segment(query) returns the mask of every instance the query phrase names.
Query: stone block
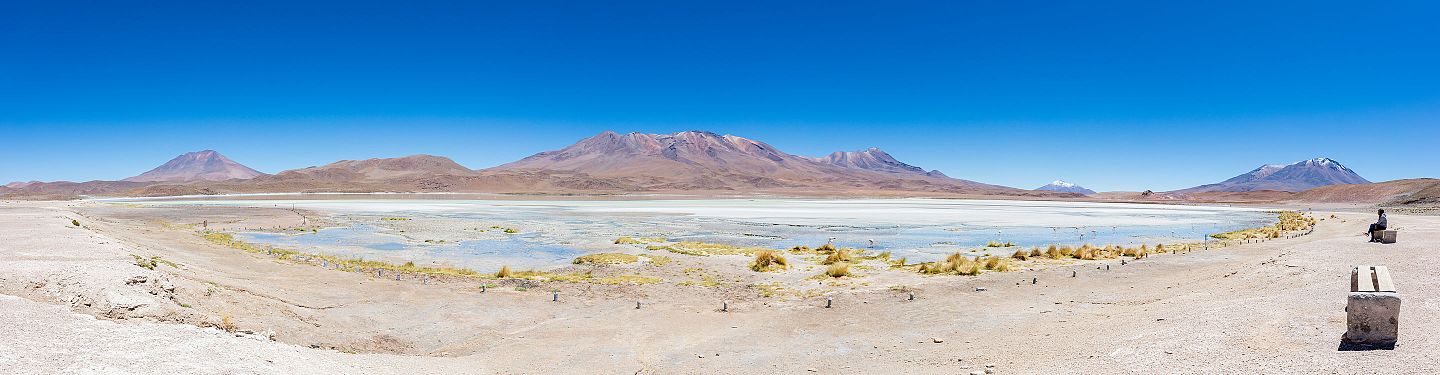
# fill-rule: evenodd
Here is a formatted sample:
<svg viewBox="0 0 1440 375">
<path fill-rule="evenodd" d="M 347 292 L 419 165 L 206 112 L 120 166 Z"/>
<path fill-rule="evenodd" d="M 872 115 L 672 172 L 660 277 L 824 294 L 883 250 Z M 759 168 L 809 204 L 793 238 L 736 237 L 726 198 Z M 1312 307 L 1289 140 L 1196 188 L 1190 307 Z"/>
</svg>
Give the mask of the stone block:
<svg viewBox="0 0 1440 375">
<path fill-rule="evenodd" d="M 1399 293 L 1389 292 L 1350 292 L 1346 309 L 1347 315 L 1347 330 L 1343 338 L 1348 343 L 1365 345 L 1384 346 L 1394 345 L 1398 339 L 1399 314 L 1401 305 L 1401 299 Z"/>
<path fill-rule="evenodd" d="M 1380 242 L 1386 244 L 1392 244 L 1396 242 L 1397 232 L 1396 230 L 1384 230 L 1379 233 L 1378 237 Z"/>
</svg>

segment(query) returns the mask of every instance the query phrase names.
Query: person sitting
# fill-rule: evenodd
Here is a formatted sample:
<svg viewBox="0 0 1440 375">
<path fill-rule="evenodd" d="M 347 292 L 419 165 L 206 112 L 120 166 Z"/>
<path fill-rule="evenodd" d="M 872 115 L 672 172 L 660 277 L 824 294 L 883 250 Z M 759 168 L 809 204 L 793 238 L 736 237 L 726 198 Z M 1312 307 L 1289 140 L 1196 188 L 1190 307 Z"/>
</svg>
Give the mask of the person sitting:
<svg viewBox="0 0 1440 375">
<path fill-rule="evenodd" d="M 1378 242 L 1379 240 L 1378 232 L 1386 230 L 1388 225 L 1387 218 L 1384 210 L 1380 209 L 1378 212 L 1378 221 L 1370 225 L 1367 233 L 1370 234 L 1370 242 Z"/>
</svg>

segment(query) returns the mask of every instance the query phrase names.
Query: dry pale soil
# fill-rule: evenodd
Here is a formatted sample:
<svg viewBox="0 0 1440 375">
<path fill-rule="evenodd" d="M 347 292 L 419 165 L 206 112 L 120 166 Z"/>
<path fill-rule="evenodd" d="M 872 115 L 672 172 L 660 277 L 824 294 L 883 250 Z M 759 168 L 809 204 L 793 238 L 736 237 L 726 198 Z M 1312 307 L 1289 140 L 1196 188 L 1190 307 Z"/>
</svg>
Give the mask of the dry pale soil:
<svg viewBox="0 0 1440 375">
<path fill-rule="evenodd" d="M 578 285 L 492 288 L 482 294 L 474 283 L 399 281 L 284 262 L 209 244 L 187 230 L 168 228 L 166 223 L 207 220 L 218 225 L 291 225 L 316 218 L 287 210 L 221 211 L 168 212 L 128 211 L 75 202 L 0 202 L 0 372 L 17 374 L 90 373 L 195 374 L 266 373 L 808 373 L 968 373 L 990 369 L 996 373 L 1440 373 L 1440 291 L 1440 217 L 1395 215 L 1390 222 L 1401 230 L 1399 244 L 1368 244 L 1360 234 L 1370 215 L 1315 213 L 1324 218 L 1312 235 L 1214 250 L 1159 255 L 1122 265 L 1117 260 L 1072 262 L 972 277 L 931 277 L 881 270 L 827 292 L 835 306 L 825 309 L 825 295 L 761 297 L 741 285 L 754 281 L 739 259 L 680 259 L 689 266 L 711 266 L 726 283 L 713 288 L 666 283 L 636 286 Z M 1389 265 L 1403 298 L 1400 343 L 1392 350 L 1340 351 L 1349 270 L 1353 264 Z M 134 256 L 166 260 L 152 269 L 137 266 Z M 888 285 L 903 285 L 917 293 L 914 301 Z M 721 300 L 734 300 L 729 311 L 718 311 Z M 561 289 L 560 302 L 553 302 L 549 287 Z"/>
</svg>

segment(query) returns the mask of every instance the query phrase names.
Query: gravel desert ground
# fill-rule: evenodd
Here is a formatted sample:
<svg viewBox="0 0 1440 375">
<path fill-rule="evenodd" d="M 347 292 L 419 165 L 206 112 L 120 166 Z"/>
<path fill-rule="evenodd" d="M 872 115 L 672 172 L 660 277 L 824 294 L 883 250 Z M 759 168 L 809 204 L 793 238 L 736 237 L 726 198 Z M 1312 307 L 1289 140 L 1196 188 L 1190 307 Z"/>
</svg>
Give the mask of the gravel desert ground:
<svg viewBox="0 0 1440 375">
<path fill-rule="evenodd" d="M 1368 244 L 1360 234 L 1372 214 L 1314 212 L 1321 220 L 1312 235 L 1178 254 L 1160 254 L 1123 265 L 1117 260 L 1058 262 L 977 276 L 926 276 L 882 269 L 814 292 L 758 297 L 745 259 L 718 256 L 676 260 L 683 272 L 658 271 L 668 282 L 646 285 L 568 283 L 503 284 L 480 291 L 478 283 L 452 280 L 396 280 L 287 262 L 216 245 L 172 224 L 207 220 L 217 225 L 286 226 L 305 219 L 289 210 L 204 211 L 127 209 L 89 202 L 0 202 L 0 367 L 11 373 L 726 373 L 964 373 L 992 371 L 996 373 L 1434 373 L 1440 370 L 1433 358 L 1440 353 L 1440 293 L 1436 293 L 1440 216 L 1392 215 L 1391 222 L 1401 233 L 1399 244 Z M 1400 340 L 1394 350 L 1339 351 L 1351 265 L 1389 265 L 1403 299 Z M 674 284 L 692 275 L 691 268 L 720 281 L 712 287 Z M 156 255 L 164 261 L 150 269 L 136 264 Z"/>
</svg>

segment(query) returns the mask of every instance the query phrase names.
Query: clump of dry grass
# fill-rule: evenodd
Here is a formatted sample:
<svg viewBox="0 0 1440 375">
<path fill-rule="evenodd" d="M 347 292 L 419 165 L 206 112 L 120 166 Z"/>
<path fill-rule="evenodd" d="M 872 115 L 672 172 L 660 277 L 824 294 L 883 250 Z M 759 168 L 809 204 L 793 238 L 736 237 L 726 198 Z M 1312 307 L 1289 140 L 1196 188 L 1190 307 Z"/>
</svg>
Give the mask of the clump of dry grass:
<svg viewBox="0 0 1440 375">
<path fill-rule="evenodd" d="M 830 253 L 820 264 L 829 265 L 844 262 L 852 262 L 852 257 L 850 251 L 842 248 Z"/>
<path fill-rule="evenodd" d="M 1065 256 L 1057 246 L 1052 244 L 1047 249 L 1045 252 L 1045 256 L 1051 259 L 1055 259 L 1057 260 L 1062 258 Z"/>
<path fill-rule="evenodd" d="M 405 273 L 414 273 L 441 276 L 482 277 L 476 271 L 464 268 L 416 266 L 412 261 L 402 265 L 387 262 L 368 260 L 357 258 L 343 258 L 333 255 L 306 253 L 288 249 L 271 247 L 263 247 L 236 239 L 230 233 L 210 232 L 203 232 L 201 237 L 215 244 L 252 253 L 264 253 L 281 260 L 288 260 L 293 262 L 311 264 L 332 264 L 338 269 L 350 271 L 358 269 L 381 270 L 387 270 Z"/>
<path fill-rule="evenodd" d="M 767 250 L 757 252 L 754 260 L 749 268 L 757 272 L 767 272 L 775 270 L 783 270 L 788 268 L 788 264 L 786 259 L 776 251 Z"/>
<path fill-rule="evenodd" d="M 237 328 L 232 319 L 231 315 L 223 315 L 219 328 L 227 332 L 233 333 L 237 331 Z"/>
<path fill-rule="evenodd" d="M 615 244 L 644 244 L 653 243 L 664 242 L 667 240 L 665 238 L 655 237 L 641 237 L 621 236 L 614 241 Z"/>
<path fill-rule="evenodd" d="M 943 261 L 924 263 L 917 268 L 918 272 L 926 274 L 947 274 L 972 275 L 978 275 L 985 266 L 984 262 L 980 262 L 965 256 L 961 253 L 957 252 L 949 256 Z"/>
<path fill-rule="evenodd" d="M 1011 241 L 1002 242 L 991 240 L 987 242 L 986 247 L 1013 247 L 1016 245 Z"/>
<path fill-rule="evenodd" d="M 572 264 L 626 264 L 638 262 L 639 257 L 635 255 L 619 253 L 598 253 L 596 254 L 589 254 L 578 257 L 573 260 Z"/>
<path fill-rule="evenodd" d="M 837 278 L 849 276 L 853 276 L 849 271 L 850 264 L 846 263 L 833 263 L 826 268 L 825 275 L 833 278 Z"/>
<path fill-rule="evenodd" d="M 1278 222 L 1274 225 L 1256 228 L 1245 229 L 1210 235 L 1214 238 L 1224 240 L 1237 240 L 1275 238 L 1281 238 L 1286 232 L 1306 230 L 1314 226 L 1316 222 L 1314 218 L 1299 212 L 1291 211 L 1278 212 Z"/>
<path fill-rule="evenodd" d="M 507 266 L 503 266 L 495 275 L 496 278 L 512 278 L 512 273 L 511 269 Z"/>
<path fill-rule="evenodd" d="M 655 266 L 663 266 L 672 262 L 674 260 L 669 257 L 657 255 L 648 255 L 641 255 L 648 260 L 648 262 Z"/>
<path fill-rule="evenodd" d="M 1038 258 L 1044 256 L 1044 252 L 1041 251 L 1039 247 L 1034 247 L 1029 253 L 1029 257 L 1036 258 Z"/>
<path fill-rule="evenodd" d="M 800 254 L 809 253 L 815 252 L 810 247 L 803 245 L 793 246 L 789 251 L 792 253 Z"/>
<path fill-rule="evenodd" d="M 665 250 L 674 253 L 686 255 L 702 256 L 717 255 L 742 255 L 753 256 L 757 251 L 771 250 L 769 249 L 754 247 L 744 247 L 725 244 L 685 241 L 666 246 L 660 246 L 652 245 L 647 247 L 648 250 Z"/>
<path fill-rule="evenodd" d="M 1142 259 L 1148 256 L 1149 252 L 1149 248 L 1148 245 L 1143 245 L 1138 248 L 1128 248 L 1124 249 L 1122 253 L 1124 256 L 1128 256 L 1132 257 L 1136 259 Z"/>
<path fill-rule="evenodd" d="M 996 256 L 992 256 L 987 259 L 984 266 L 985 269 L 1000 272 L 1005 272 L 1011 270 L 1010 262 L 1008 259 Z"/>
<path fill-rule="evenodd" d="M 875 255 L 865 256 L 861 256 L 861 259 L 868 260 L 879 260 L 883 262 L 889 262 L 893 254 L 889 251 L 885 251 Z"/>
<path fill-rule="evenodd" d="M 830 253 L 836 251 L 837 249 L 833 244 L 827 243 L 815 249 L 815 251 L 823 253 Z"/>
<path fill-rule="evenodd" d="M 1011 258 L 1022 261 L 1027 260 L 1030 256 L 1031 252 L 1023 249 L 1021 249 L 1014 252 L 1011 256 Z"/>
</svg>

